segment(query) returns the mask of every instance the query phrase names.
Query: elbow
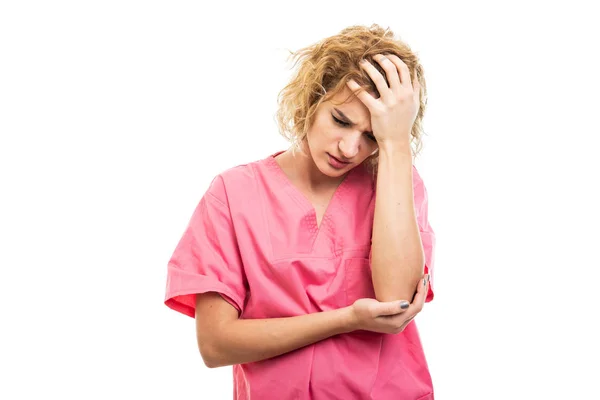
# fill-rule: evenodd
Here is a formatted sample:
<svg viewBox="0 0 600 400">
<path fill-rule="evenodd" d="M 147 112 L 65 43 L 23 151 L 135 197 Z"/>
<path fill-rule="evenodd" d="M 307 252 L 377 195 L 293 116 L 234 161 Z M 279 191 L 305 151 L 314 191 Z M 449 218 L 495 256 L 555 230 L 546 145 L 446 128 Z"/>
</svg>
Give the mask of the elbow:
<svg viewBox="0 0 600 400">
<path fill-rule="evenodd" d="M 385 293 L 375 296 L 376 300 L 380 302 L 406 301 L 410 303 L 414 300 L 414 296 L 417 291 L 404 291 L 401 289 L 389 293 Z"/>
<path fill-rule="evenodd" d="M 203 356 L 202 357 L 202 358 L 206 367 L 210 369 L 217 368 L 221 366 L 214 358 L 210 358 Z"/>
<path fill-rule="evenodd" d="M 207 358 L 203 358 L 204 363 L 207 368 L 212 369 L 224 366 L 219 363 L 212 360 L 208 360 Z"/>
<path fill-rule="evenodd" d="M 381 302 L 403 301 L 407 301 L 411 304 L 414 296 L 416 286 L 411 285 L 407 282 L 396 282 L 396 284 L 391 284 L 387 281 L 386 284 L 380 285 L 378 286 L 374 285 L 375 299 Z"/>
<path fill-rule="evenodd" d="M 214 343 L 205 340 L 203 341 L 199 341 L 198 344 L 199 351 L 203 361 L 206 367 L 211 368 L 216 368 L 228 365 L 224 360 Z"/>
<path fill-rule="evenodd" d="M 411 303 L 413 301 L 423 274 L 423 270 L 415 266 L 414 268 L 409 268 L 405 269 L 403 274 L 399 274 L 392 279 L 390 279 L 387 275 L 385 280 L 377 280 L 374 274 L 373 279 L 375 298 L 381 302 L 388 302 L 392 301 L 405 300 Z"/>
<path fill-rule="evenodd" d="M 214 354 L 214 350 L 209 345 L 204 342 L 200 343 L 199 344 L 199 352 L 204 363 L 206 367 L 211 368 L 216 368 L 218 364 L 216 358 Z"/>
</svg>

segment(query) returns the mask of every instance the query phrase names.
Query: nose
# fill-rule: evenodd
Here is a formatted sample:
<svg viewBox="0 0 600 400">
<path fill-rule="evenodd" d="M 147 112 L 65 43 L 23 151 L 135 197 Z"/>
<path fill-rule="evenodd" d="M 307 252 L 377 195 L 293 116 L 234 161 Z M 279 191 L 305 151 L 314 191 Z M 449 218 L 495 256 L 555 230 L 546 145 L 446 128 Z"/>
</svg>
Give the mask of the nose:
<svg viewBox="0 0 600 400">
<path fill-rule="evenodd" d="M 341 139 L 338 145 L 339 149 L 343 156 L 347 159 L 351 159 L 359 153 L 360 149 L 360 143 L 361 135 L 360 134 L 356 135 L 347 135 Z"/>
</svg>

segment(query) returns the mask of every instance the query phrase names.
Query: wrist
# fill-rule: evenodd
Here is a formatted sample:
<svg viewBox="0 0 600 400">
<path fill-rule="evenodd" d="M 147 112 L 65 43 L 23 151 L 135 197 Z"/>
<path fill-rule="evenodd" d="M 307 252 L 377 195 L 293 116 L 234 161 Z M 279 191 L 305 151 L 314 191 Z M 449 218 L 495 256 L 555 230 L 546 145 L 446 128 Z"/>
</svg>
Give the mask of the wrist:
<svg viewBox="0 0 600 400">
<path fill-rule="evenodd" d="M 402 156 L 406 156 L 412 158 L 412 154 L 410 144 L 395 140 L 389 140 L 385 141 L 378 142 L 378 146 L 380 155 L 384 154 L 387 155 Z"/>
<path fill-rule="evenodd" d="M 413 158 L 410 149 L 403 148 L 402 146 L 394 146 L 391 145 L 379 148 L 378 167 L 382 170 L 386 168 L 398 171 L 398 168 L 405 170 L 412 168 L 413 162 Z"/>
<path fill-rule="evenodd" d="M 354 308 L 351 304 L 351 306 L 344 307 L 338 310 L 340 313 L 340 317 L 341 324 L 340 329 L 343 331 L 340 333 L 348 333 L 353 331 L 357 329 L 358 323 L 355 312 L 354 313 Z"/>
</svg>

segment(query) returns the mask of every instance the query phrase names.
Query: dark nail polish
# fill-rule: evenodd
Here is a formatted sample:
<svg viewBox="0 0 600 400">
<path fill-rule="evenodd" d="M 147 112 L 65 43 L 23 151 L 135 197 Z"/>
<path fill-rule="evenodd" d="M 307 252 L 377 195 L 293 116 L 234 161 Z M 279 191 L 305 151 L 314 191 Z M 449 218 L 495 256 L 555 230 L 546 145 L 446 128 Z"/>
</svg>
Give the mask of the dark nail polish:
<svg viewBox="0 0 600 400">
<path fill-rule="evenodd" d="M 410 304 L 406 301 L 401 301 L 400 303 L 401 309 L 406 309 L 408 308 Z"/>
</svg>

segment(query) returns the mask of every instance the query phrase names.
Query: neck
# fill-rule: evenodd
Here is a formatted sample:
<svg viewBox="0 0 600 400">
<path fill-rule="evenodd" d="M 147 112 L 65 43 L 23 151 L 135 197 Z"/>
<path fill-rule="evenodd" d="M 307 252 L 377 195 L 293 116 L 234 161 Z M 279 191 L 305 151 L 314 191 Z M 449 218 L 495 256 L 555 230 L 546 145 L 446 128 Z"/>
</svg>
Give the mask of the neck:
<svg viewBox="0 0 600 400">
<path fill-rule="evenodd" d="M 278 163 L 291 180 L 304 187 L 314 193 L 325 192 L 336 188 L 343 180 L 346 174 L 339 177 L 331 177 L 324 174 L 319 170 L 314 162 L 307 145 L 305 141 L 302 148 L 304 152 L 296 151 L 294 155 L 290 148 L 277 157 Z"/>
</svg>

